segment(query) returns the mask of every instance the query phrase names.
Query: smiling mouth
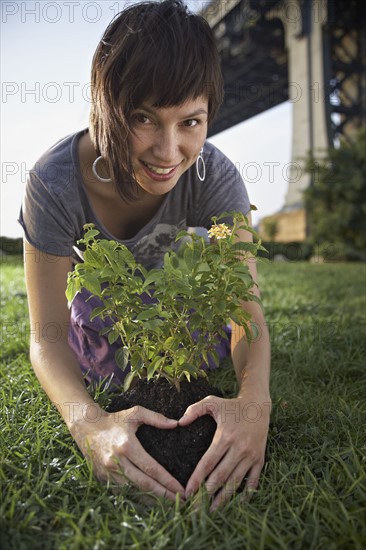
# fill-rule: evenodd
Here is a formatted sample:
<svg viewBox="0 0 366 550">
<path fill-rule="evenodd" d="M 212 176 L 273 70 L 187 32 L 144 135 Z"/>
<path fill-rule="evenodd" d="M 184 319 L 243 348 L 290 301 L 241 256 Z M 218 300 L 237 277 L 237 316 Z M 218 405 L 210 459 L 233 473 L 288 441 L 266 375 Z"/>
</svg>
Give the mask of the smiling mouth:
<svg viewBox="0 0 366 550">
<path fill-rule="evenodd" d="M 178 165 L 172 167 L 166 168 L 157 167 L 153 165 L 147 163 L 143 161 L 142 161 L 145 166 L 152 172 L 157 175 L 167 175 L 171 173 L 176 169 Z"/>
</svg>

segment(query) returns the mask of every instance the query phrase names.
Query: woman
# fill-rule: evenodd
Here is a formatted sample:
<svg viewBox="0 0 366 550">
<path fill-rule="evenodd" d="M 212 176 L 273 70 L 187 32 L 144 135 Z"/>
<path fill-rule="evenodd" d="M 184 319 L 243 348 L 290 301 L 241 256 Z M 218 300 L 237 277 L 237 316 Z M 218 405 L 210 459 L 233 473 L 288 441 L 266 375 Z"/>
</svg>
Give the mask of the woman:
<svg viewBox="0 0 366 550">
<path fill-rule="evenodd" d="M 126 244 L 147 268 L 158 265 L 167 248 L 174 245 L 176 233 L 187 226 L 209 227 L 211 216 L 234 210 L 248 214 L 250 207 L 246 191 L 240 176 L 228 159 L 212 145 L 205 142 L 208 124 L 213 120 L 222 98 L 222 79 L 219 60 L 210 26 L 199 16 L 189 14 L 180 0 L 135 4 L 122 12 L 111 22 L 97 48 L 92 65 L 92 105 L 89 128 L 61 140 L 42 156 L 29 175 L 20 220 L 25 232 L 25 268 L 31 327 L 38 328 L 31 339 L 30 354 L 33 367 L 45 391 L 58 408 L 81 451 L 91 460 L 96 477 L 122 484 L 127 479 L 142 489 L 174 499 L 177 492 L 185 498 L 197 491 L 203 481 L 213 499 L 212 508 L 230 497 L 245 477 L 247 491 L 255 489 L 263 465 L 269 418 L 269 376 L 270 350 L 268 334 L 262 312 L 254 301 L 242 305 L 252 313 L 254 323 L 260 328 L 261 337 L 248 348 L 242 329 L 232 324 L 231 353 L 240 389 L 237 397 L 230 399 L 211 397 L 190 407 L 179 423 L 186 426 L 200 415 L 210 412 L 217 422 L 217 430 L 212 444 L 197 466 L 185 489 L 160 465 L 144 451 L 134 434 L 143 423 L 166 429 L 176 428 L 178 422 L 139 407 L 113 414 L 101 410 L 86 391 L 83 373 L 95 379 L 109 375 L 121 376 L 113 360 L 113 351 L 98 333 L 99 327 L 89 322 L 90 303 L 84 294 L 77 296 L 70 313 L 65 297 L 67 274 L 81 253 L 77 245 L 85 223 L 94 222 L 103 237 L 116 239 Z M 241 231 L 240 240 L 251 240 L 251 234 Z M 255 264 L 252 260 L 250 270 L 256 280 Z"/>
</svg>

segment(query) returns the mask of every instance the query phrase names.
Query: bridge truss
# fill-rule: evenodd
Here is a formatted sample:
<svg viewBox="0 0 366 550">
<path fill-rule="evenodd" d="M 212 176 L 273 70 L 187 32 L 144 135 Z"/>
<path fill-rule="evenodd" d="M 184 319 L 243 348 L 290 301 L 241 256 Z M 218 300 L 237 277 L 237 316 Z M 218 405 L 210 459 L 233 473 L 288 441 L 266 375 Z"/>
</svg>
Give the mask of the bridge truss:
<svg viewBox="0 0 366 550">
<path fill-rule="evenodd" d="M 213 29 L 219 51 L 221 56 L 224 79 L 225 99 L 218 116 L 210 131 L 213 135 L 269 109 L 289 99 L 289 52 L 287 47 L 285 18 L 301 18 L 298 39 L 308 36 L 316 19 L 324 16 L 314 10 L 317 3 L 311 0 L 215 0 L 205 8 L 204 14 Z M 309 76 L 310 93 L 314 101 L 323 101 L 329 145 L 341 136 L 349 139 L 358 127 L 365 123 L 366 113 L 366 78 L 365 74 L 366 40 L 365 2 L 361 0 L 317 0 L 326 4 L 326 17 L 322 22 L 323 49 L 322 53 L 324 80 L 324 89 L 319 89 Z"/>
</svg>

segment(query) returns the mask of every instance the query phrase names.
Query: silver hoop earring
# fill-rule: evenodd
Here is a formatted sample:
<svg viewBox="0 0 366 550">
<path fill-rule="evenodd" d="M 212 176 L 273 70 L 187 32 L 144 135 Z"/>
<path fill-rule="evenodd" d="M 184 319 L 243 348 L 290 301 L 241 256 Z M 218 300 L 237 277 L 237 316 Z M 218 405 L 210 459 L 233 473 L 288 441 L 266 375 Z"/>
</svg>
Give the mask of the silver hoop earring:
<svg viewBox="0 0 366 550">
<path fill-rule="evenodd" d="M 200 181 L 202 182 L 205 180 L 206 170 L 204 159 L 202 155 L 203 151 L 203 147 L 202 147 L 196 161 L 196 167 L 197 175 Z M 202 174 L 201 176 L 200 169 L 201 168 L 202 168 Z M 201 166 L 200 165 L 201 162 Z"/>
<path fill-rule="evenodd" d="M 93 162 L 92 169 L 93 173 L 98 180 L 102 182 L 109 183 L 113 180 L 109 178 L 104 178 L 98 175 L 96 168 L 97 164 L 103 157 L 100 154 L 100 156 L 96 158 L 97 159 Z"/>
</svg>

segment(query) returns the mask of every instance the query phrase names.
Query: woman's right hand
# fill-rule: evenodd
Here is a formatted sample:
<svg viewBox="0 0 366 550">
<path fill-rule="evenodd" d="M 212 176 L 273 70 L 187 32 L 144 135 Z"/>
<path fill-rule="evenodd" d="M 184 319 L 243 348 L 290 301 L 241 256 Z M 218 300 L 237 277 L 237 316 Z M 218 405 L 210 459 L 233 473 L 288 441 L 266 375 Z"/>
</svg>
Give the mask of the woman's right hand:
<svg viewBox="0 0 366 550">
<path fill-rule="evenodd" d="M 95 403 L 86 406 L 93 407 L 89 414 L 87 410 L 83 410 L 83 418 L 76 421 L 69 427 L 71 433 L 83 454 L 92 464 L 93 471 L 98 479 L 102 481 L 112 481 L 120 485 L 130 482 L 142 490 L 152 492 L 159 496 L 163 496 L 175 500 L 176 493 L 180 493 L 184 499 L 184 489 L 181 484 L 144 450 L 136 435 L 137 429 L 143 424 L 163 429 L 173 429 L 178 425 L 178 421 L 167 418 L 160 414 L 139 406 L 113 413 L 106 412 Z M 97 415 L 94 413 L 97 406 Z"/>
</svg>

